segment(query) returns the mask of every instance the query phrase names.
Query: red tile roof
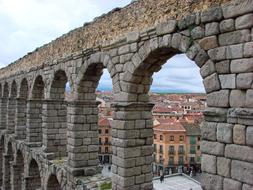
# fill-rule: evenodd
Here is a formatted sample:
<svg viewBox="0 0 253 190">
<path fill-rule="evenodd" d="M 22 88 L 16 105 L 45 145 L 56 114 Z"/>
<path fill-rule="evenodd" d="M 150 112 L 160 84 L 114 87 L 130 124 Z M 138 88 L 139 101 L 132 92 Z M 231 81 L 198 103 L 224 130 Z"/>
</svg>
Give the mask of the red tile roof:
<svg viewBox="0 0 253 190">
<path fill-rule="evenodd" d="M 155 126 L 154 125 L 154 130 L 157 131 L 169 131 L 167 132 L 176 131 L 184 132 L 186 131 L 185 129 L 180 122 L 176 121 L 175 122 L 161 123 Z"/>
<path fill-rule="evenodd" d="M 100 118 L 98 124 L 100 126 L 107 126 L 105 127 L 111 126 L 110 123 L 109 119 L 107 118 Z"/>
</svg>

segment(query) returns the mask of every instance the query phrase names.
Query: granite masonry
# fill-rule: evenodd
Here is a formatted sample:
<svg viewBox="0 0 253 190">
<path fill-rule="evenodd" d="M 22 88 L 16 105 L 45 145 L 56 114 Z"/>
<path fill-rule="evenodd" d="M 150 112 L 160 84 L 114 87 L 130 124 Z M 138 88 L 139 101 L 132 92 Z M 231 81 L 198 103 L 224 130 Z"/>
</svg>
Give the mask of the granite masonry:
<svg viewBox="0 0 253 190">
<path fill-rule="evenodd" d="M 95 92 L 104 68 L 109 71 L 112 81 L 114 94 L 112 140 L 113 153 L 112 160 L 112 178 L 113 190 L 153 190 L 151 167 L 153 159 L 153 124 L 151 111 L 154 105 L 149 102 L 148 92 L 152 83 L 152 74 L 160 70 L 162 65 L 171 57 L 184 52 L 200 69 L 207 95 L 208 107 L 205 111 L 205 120 L 202 125 L 202 142 L 201 149 L 203 154 L 202 165 L 203 174 L 202 185 L 205 190 L 253 190 L 253 0 L 221 1 L 193 0 L 182 1 L 164 0 L 137 0 L 122 9 L 116 9 L 53 41 L 0 70 L 0 176 L 0 183 L 3 190 L 20 190 L 51 189 L 76 190 L 98 189 L 99 183 L 109 180 L 101 176 L 98 164 L 98 110 Z M 71 88 L 71 98 L 64 100 L 65 85 L 68 81 Z"/>
</svg>

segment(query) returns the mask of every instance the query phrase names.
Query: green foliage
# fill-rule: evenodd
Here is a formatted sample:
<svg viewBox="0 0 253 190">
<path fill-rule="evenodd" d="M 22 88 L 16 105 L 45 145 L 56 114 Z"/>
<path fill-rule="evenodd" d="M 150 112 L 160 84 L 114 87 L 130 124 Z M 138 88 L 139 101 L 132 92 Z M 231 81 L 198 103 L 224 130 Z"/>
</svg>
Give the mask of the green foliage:
<svg viewBox="0 0 253 190">
<path fill-rule="evenodd" d="M 105 182 L 101 184 L 100 185 L 100 190 L 108 190 L 112 189 L 112 182 Z"/>
</svg>

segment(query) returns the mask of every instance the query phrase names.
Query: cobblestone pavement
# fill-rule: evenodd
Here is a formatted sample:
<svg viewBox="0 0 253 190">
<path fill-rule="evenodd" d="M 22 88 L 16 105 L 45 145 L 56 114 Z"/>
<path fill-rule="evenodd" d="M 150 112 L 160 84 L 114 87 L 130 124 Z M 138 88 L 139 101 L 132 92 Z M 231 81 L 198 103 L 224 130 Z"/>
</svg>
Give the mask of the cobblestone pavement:
<svg viewBox="0 0 253 190">
<path fill-rule="evenodd" d="M 154 187 L 155 190 L 202 190 L 201 186 L 193 181 L 183 176 L 173 176 L 175 177 L 171 177 L 165 178 L 163 183 L 161 183 L 159 179 L 153 181 Z"/>
</svg>

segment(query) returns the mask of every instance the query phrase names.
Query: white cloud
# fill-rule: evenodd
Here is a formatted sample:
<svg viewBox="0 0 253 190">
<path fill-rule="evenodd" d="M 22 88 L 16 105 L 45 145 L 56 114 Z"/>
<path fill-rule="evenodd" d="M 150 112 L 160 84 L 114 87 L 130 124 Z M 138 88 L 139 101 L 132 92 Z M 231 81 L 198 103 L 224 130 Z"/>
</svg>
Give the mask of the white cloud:
<svg viewBox="0 0 253 190">
<path fill-rule="evenodd" d="M 95 17 L 107 12 L 116 7 L 121 7 L 131 2 L 131 0 L 121 0 L 119 1 L 111 0 L 104 1 L 98 0 L 18 0 L 0 0 L 0 68 L 12 62 L 38 47 L 50 41 L 75 28 L 83 25 L 83 23 L 91 21 Z M 170 59 L 168 63 L 163 66 L 162 70 L 155 74 L 152 87 L 153 90 L 161 90 L 166 91 L 170 90 L 181 91 L 190 91 L 203 92 L 202 80 L 199 74 L 199 70 L 194 63 L 187 59 L 185 55 L 177 55 Z M 102 77 L 98 88 L 111 89 L 111 80 L 108 72 L 106 71 Z"/>
<path fill-rule="evenodd" d="M 0 22 L 1 26 L 0 31 L 0 67 L 6 66 L 8 64 L 21 57 L 27 53 L 44 44 L 75 28 L 83 25 L 83 23 L 91 21 L 95 17 L 109 11 L 117 6 L 123 6 L 129 3 L 130 0 L 115 1 L 109 0 L 103 3 L 99 0 L 26 0 L 0 0 Z"/>
</svg>

